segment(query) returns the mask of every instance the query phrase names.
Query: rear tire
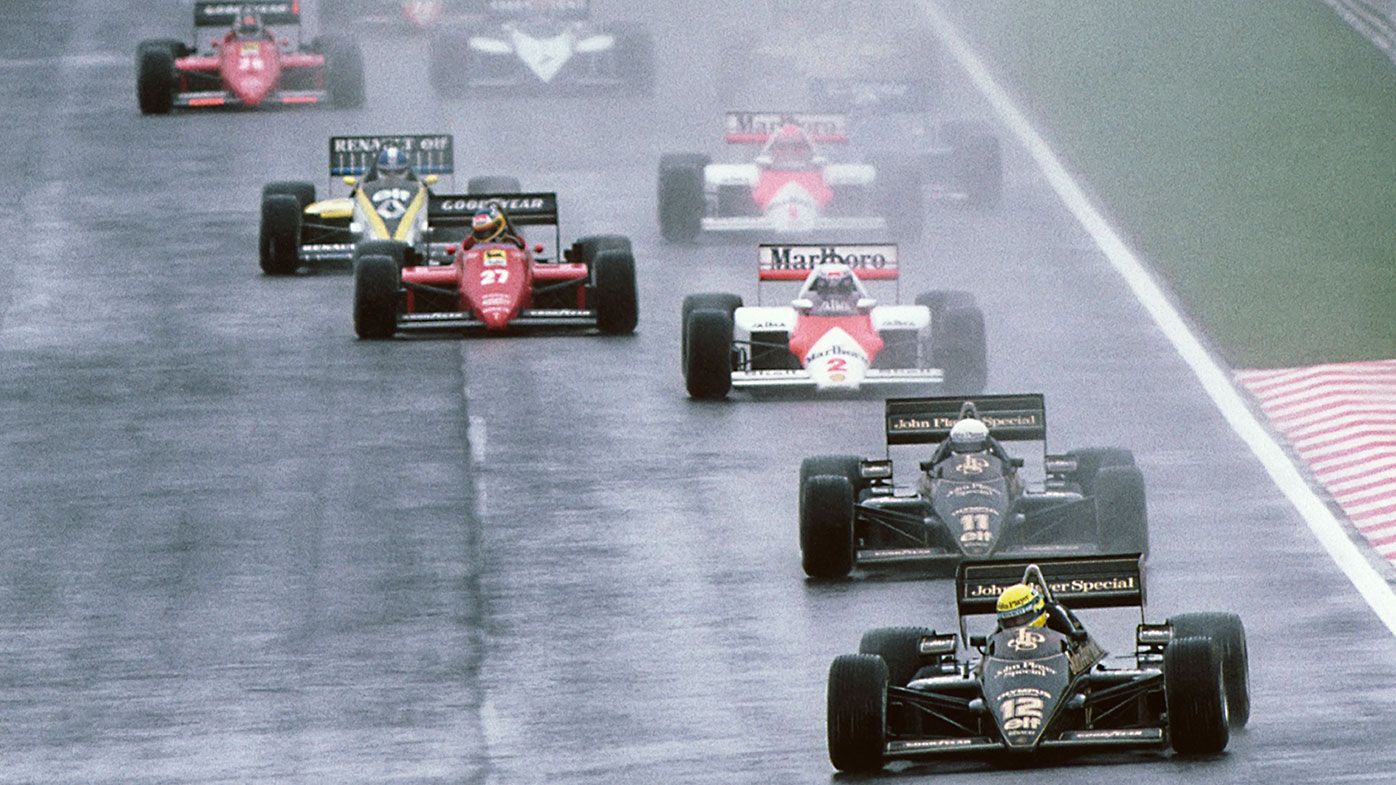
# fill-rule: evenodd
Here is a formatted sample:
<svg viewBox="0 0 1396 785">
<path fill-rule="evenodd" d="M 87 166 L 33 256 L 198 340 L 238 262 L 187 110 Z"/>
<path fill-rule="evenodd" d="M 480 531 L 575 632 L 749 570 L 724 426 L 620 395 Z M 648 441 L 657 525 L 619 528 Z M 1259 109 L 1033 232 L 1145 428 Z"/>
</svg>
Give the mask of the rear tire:
<svg viewBox="0 0 1396 785">
<path fill-rule="evenodd" d="M 475 195 L 482 194 L 494 194 L 507 195 L 518 194 L 522 192 L 521 184 L 518 178 L 510 176 L 492 175 L 483 175 L 469 178 L 466 190 L 467 194 Z"/>
<path fill-rule="evenodd" d="M 828 676 L 826 717 L 828 750 L 831 763 L 838 770 L 851 773 L 872 772 L 882 768 L 887 734 L 887 691 L 889 674 L 886 662 L 878 656 L 867 654 L 837 656 L 832 664 Z"/>
<path fill-rule="evenodd" d="M 1139 469 L 1133 466 L 1110 466 L 1100 470 L 1095 479 L 1094 495 L 1098 541 L 1103 552 L 1109 554 L 1135 553 L 1148 554 L 1148 525 L 1144 478 Z"/>
<path fill-rule="evenodd" d="M 346 39 L 330 39 L 326 44 L 326 85 L 331 103 L 337 108 L 357 109 L 363 105 L 365 93 L 364 84 L 364 67 L 362 53 L 357 43 Z"/>
<path fill-rule="evenodd" d="M 690 397 L 711 400 L 720 400 L 727 396 L 731 389 L 733 322 L 731 315 L 724 311 L 705 309 L 690 311 L 685 332 L 687 339 L 683 351 L 685 362 L 684 372 L 686 387 Z"/>
<path fill-rule="evenodd" d="M 707 156 L 694 154 L 666 154 L 661 159 L 658 178 L 658 218 L 663 238 L 668 242 L 679 243 L 690 243 L 696 240 L 701 231 L 702 222 L 706 209 L 705 186 L 705 170 L 711 160 Z"/>
<path fill-rule="evenodd" d="M 943 370 L 945 395 L 972 395 L 982 393 L 987 383 L 987 349 L 983 315 L 971 294 L 958 291 L 927 292 L 916 298 L 916 303 L 931 309 L 931 331 L 928 350 L 931 366 Z"/>
<path fill-rule="evenodd" d="M 933 629 L 922 627 L 887 627 L 869 630 L 863 634 L 859 648 L 859 653 L 877 655 L 887 664 L 889 684 L 893 686 L 906 686 L 924 663 L 919 647 L 922 637 L 936 635 Z"/>
<path fill-rule="evenodd" d="M 354 303 L 353 318 L 356 335 L 363 340 L 378 340 L 390 338 L 396 333 L 401 284 L 400 267 L 394 259 L 380 255 L 364 255 L 356 259 L 354 269 Z"/>
<path fill-rule="evenodd" d="M 850 574 L 855 564 L 854 517 L 854 489 L 846 476 L 817 475 L 809 477 L 802 485 L 800 500 L 800 539 L 803 569 L 811 578 L 826 579 L 844 578 Z"/>
<path fill-rule="evenodd" d="M 593 283 L 591 294 L 600 332 L 610 335 L 631 334 L 638 323 L 638 306 L 634 258 L 628 250 L 613 248 L 599 252 L 591 265 Z"/>
<path fill-rule="evenodd" d="M 302 207 L 296 196 L 285 194 L 273 194 L 263 198 L 259 238 L 259 260 L 261 268 L 265 275 L 281 276 L 293 274 L 298 266 L 302 227 Z"/>
<path fill-rule="evenodd" d="M 1210 639 L 1218 648 L 1221 657 L 1227 697 L 1229 721 L 1233 727 L 1244 727 L 1248 722 L 1250 711 L 1248 653 L 1244 626 L 1239 616 L 1229 613 L 1212 612 L 1183 614 L 1167 619 L 1176 637 L 1202 637 Z"/>
<path fill-rule="evenodd" d="M 1072 475 L 1084 495 L 1093 495 L 1095 491 L 1096 479 L 1101 469 L 1114 466 L 1135 466 L 1135 458 L 1130 450 L 1122 448 L 1086 448 L 1068 452 L 1067 456 L 1076 461 L 1077 469 Z"/>
<path fill-rule="evenodd" d="M 165 42 L 151 41 L 139 45 L 137 53 L 137 94 L 140 111 L 146 115 L 163 115 L 172 112 L 176 87 L 175 50 Z"/>
<path fill-rule="evenodd" d="M 277 181 L 266 184 L 262 190 L 262 196 L 264 200 L 269 196 L 276 195 L 286 195 L 293 196 L 300 204 L 302 211 L 316 201 L 317 192 L 316 187 L 313 183 L 300 181 Z"/>
<path fill-rule="evenodd" d="M 1228 713 L 1221 652 L 1211 639 L 1200 637 L 1173 638 L 1165 648 L 1164 661 L 1165 700 L 1168 714 L 1168 728 L 1173 749 L 1182 755 L 1203 755 L 1219 753 L 1225 749 L 1229 741 Z"/>
</svg>

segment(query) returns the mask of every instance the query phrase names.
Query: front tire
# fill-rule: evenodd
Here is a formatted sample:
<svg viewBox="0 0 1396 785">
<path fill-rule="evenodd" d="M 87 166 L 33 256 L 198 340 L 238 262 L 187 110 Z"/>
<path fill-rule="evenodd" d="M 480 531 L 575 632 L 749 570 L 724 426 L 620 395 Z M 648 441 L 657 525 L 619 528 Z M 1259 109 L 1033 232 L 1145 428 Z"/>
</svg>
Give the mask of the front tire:
<svg viewBox="0 0 1396 785">
<path fill-rule="evenodd" d="M 887 734 L 887 690 L 889 679 L 887 664 L 881 657 L 868 654 L 838 656 L 832 664 L 828 676 L 826 717 L 828 750 L 831 763 L 838 770 L 852 773 L 873 772 L 882 768 Z"/>
<path fill-rule="evenodd" d="M 1210 639 L 1201 637 L 1173 638 L 1164 650 L 1165 701 L 1168 715 L 1168 726 L 1173 750 L 1182 755 L 1203 755 L 1220 753 L 1229 743 L 1229 724 L 1222 658 L 1219 650 Z"/>
<path fill-rule="evenodd" d="M 354 301 L 353 318 L 356 335 L 363 340 L 378 340 L 390 338 L 396 333 L 401 284 L 400 267 L 394 259 L 380 255 L 367 255 L 356 258 L 354 270 Z"/>
<path fill-rule="evenodd" d="M 511 176 L 491 175 L 482 175 L 469 178 L 466 191 L 470 195 L 489 194 L 509 195 L 522 193 L 522 188 L 519 179 Z"/>
<path fill-rule="evenodd" d="M 965 206 L 983 209 L 996 208 L 1002 200 L 1003 172 L 1001 145 L 999 141 L 986 126 L 978 123 L 952 123 L 947 125 L 943 133 L 951 148 L 950 163 L 951 175 L 966 197 Z"/>
<path fill-rule="evenodd" d="M 1244 626 L 1239 616 L 1229 613 L 1210 612 L 1182 614 L 1168 620 L 1176 637 L 1203 637 L 1211 640 L 1218 648 L 1222 661 L 1226 690 L 1229 723 L 1234 727 L 1244 727 L 1248 722 L 1250 710 L 1248 652 Z"/>
<path fill-rule="evenodd" d="M 686 339 L 683 351 L 685 362 L 684 374 L 687 390 L 691 398 L 717 400 L 724 399 L 731 390 L 732 350 L 734 331 L 732 316 L 727 312 L 713 309 L 700 309 L 690 312 L 685 329 Z"/>
<path fill-rule="evenodd" d="M 592 264 L 593 286 L 592 293 L 598 328 L 603 334 L 614 335 L 629 334 L 633 332 L 638 322 L 638 306 L 634 258 L 628 251 L 614 248 L 599 252 Z"/>
<path fill-rule="evenodd" d="M 280 276 L 293 274 L 298 267 L 302 227 L 302 207 L 296 196 L 285 194 L 273 194 L 263 198 L 259 239 L 259 260 L 262 271 L 267 275 Z"/>
<path fill-rule="evenodd" d="M 287 195 L 296 198 L 303 210 L 315 202 L 317 193 L 316 187 L 313 183 L 302 181 L 274 181 L 263 186 L 262 193 L 263 200 L 272 195 Z"/>
<path fill-rule="evenodd" d="M 853 487 L 845 476 L 817 475 L 808 478 L 803 485 L 800 501 L 800 539 L 803 569 L 810 578 L 831 579 L 847 577 L 854 567 L 856 546 L 854 534 L 855 501 Z"/>
<path fill-rule="evenodd" d="M 140 111 L 146 115 L 163 115 L 172 112 L 176 87 L 175 50 L 165 42 L 151 41 L 139 45 L 137 53 L 137 94 Z"/>
</svg>

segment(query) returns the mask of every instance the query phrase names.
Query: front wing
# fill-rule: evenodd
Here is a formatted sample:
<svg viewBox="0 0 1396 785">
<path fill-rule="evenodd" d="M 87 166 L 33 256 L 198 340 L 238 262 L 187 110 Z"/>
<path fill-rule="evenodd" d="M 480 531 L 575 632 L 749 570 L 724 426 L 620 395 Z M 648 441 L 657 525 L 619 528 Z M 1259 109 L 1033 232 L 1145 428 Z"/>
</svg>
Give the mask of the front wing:
<svg viewBox="0 0 1396 785">
<path fill-rule="evenodd" d="M 596 311 L 577 309 L 530 309 L 523 311 L 509 323 L 509 330 L 550 329 L 583 329 L 597 327 Z M 468 312 L 429 312 L 400 315 L 398 319 L 398 330 L 402 332 L 474 331 L 484 329 L 484 323 Z"/>
<path fill-rule="evenodd" d="M 761 370 L 757 371 L 733 371 L 732 376 L 732 387 L 738 389 L 813 389 L 816 385 L 812 376 L 807 370 Z M 899 386 L 940 384 L 945 380 L 941 369 L 874 369 L 868 371 L 858 389 L 895 387 Z M 854 391 L 855 388 L 840 388 L 840 391 Z"/>
<path fill-rule="evenodd" d="M 177 108 L 241 108 L 245 104 L 232 93 L 224 90 L 180 92 L 175 95 L 173 105 Z M 325 104 L 328 100 L 328 92 L 321 90 L 282 90 L 269 94 L 261 106 L 275 107 Z"/>
</svg>

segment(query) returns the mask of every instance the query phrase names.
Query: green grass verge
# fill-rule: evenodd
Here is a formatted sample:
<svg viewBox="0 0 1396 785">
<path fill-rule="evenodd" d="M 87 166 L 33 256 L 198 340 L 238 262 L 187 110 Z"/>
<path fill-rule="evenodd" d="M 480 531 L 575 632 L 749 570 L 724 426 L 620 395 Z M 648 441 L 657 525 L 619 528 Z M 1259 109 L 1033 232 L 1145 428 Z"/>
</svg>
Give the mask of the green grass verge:
<svg viewBox="0 0 1396 785">
<path fill-rule="evenodd" d="M 1318 1 L 1277 3 L 1266 0 L 1171 0 L 1148 3 L 1095 0 L 974 0 L 952 9 L 967 35 L 1101 202 L 1168 282 L 1229 362 L 1238 367 L 1266 367 L 1396 357 L 1396 67 Z"/>
</svg>

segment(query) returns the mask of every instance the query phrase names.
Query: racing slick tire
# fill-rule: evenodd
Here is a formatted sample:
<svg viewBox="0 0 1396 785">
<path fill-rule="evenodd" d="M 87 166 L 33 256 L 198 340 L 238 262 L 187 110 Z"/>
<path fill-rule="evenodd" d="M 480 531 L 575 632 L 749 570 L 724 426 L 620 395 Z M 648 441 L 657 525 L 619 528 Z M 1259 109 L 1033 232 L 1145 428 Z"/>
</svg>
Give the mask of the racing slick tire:
<svg viewBox="0 0 1396 785">
<path fill-rule="evenodd" d="M 259 260 L 262 271 L 268 275 L 292 275 L 298 267 L 302 226 L 302 208 L 300 202 L 295 196 L 287 194 L 273 194 L 263 198 L 259 239 Z"/>
<path fill-rule="evenodd" d="M 263 186 L 262 193 L 263 200 L 272 195 L 288 195 L 296 198 L 303 210 L 316 201 L 317 192 L 316 187 L 313 183 L 300 181 L 274 181 Z"/>
<path fill-rule="evenodd" d="M 613 248 L 599 252 L 591 264 L 592 284 L 591 295 L 599 329 L 603 334 L 614 335 L 631 334 L 634 330 L 638 320 L 638 306 L 634 259 L 629 251 Z"/>
<path fill-rule="evenodd" d="M 972 296 L 966 292 L 952 291 L 923 293 L 916 298 L 916 304 L 927 307 L 931 314 L 931 331 L 927 353 L 931 367 L 942 369 L 944 376 L 943 387 L 947 395 L 969 395 L 981 393 L 987 384 L 987 350 L 983 315 Z"/>
<path fill-rule="evenodd" d="M 926 662 L 919 649 L 921 638 L 937 634 L 933 629 L 922 627 L 888 627 L 869 630 L 863 634 L 859 647 L 859 653 L 877 655 L 887 664 L 889 685 L 905 687 Z"/>
<path fill-rule="evenodd" d="M 1095 505 L 1098 542 L 1103 553 L 1112 554 L 1133 553 L 1148 554 L 1148 526 L 1144 476 L 1136 466 L 1118 465 L 1101 469 L 1095 479 L 1093 496 Z"/>
<path fill-rule="evenodd" d="M 740 296 L 726 293 L 700 293 L 686 296 L 682 302 L 681 323 L 681 368 L 687 368 L 687 363 L 689 316 L 693 311 L 700 309 L 708 309 L 721 311 L 727 313 L 729 318 L 734 318 L 735 310 L 743 306 L 743 301 Z"/>
<path fill-rule="evenodd" d="M 1219 753 L 1227 747 L 1230 733 L 1222 653 L 1212 640 L 1204 637 L 1182 637 L 1171 640 L 1164 649 L 1164 688 L 1171 745 L 1177 753 L 1187 755 L 1202 755 Z"/>
<path fill-rule="evenodd" d="M 1210 639 L 1218 648 L 1221 656 L 1225 682 L 1229 722 L 1234 727 L 1244 727 L 1248 722 L 1250 710 L 1248 653 L 1244 626 L 1239 616 L 1231 613 L 1210 612 L 1183 614 L 1167 619 L 1176 637 L 1202 637 Z"/>
<path fill-rule="evenodd" d="M 864 484 L 861 477 L 861 457 L 853 455 L 820 455 L 808 457 L 802 460 L 799 473 L 800 503 L 803 504 L 803 490 L 809 477 L 828 475 L 845 477 L 853 489 L 854 500 L 857 501 Z M 799 510 L 803 514 L 803 505 Z"/>
<path fill-rule="evenodd" d="M 655 78 L 655 49 L 652 36 L 649 31 L 638 25 L 630 24 L 615 24 L 609 31 L 615 38 L 614 54 L 616 66 L 616 75 L 625 85 L 630 94 L 640 96 L 649 96 L 653 94 Z"/>
<path fill-rule="evenodd" d="M 1068 452 L 1067 456 L 1076 462 L 1077 468 L 1072 476 L 1084 495 L 1094 495 L 1097 477 L 1101 469 L 1114 466 L 1135 466 L 1135 458 L 1130 450 L 1122 448 L 1085 448 Z"/>
<path fill-rule="evenodd" d="M 591 235 L 576 239 L 571 248 L 570 260 L 576 263 L 592 265 L 602 251 L 615 250 L 629 254 L 633 254 L 633 247 L 629 238 L 621 235 Z"/>
<path fill-rule="evenodd" d="M 689 312 L 684 332 L 685 340 L 683 348 L 685 385 L 690 398 L 721 401 L 731 391 L 732 347 L 734 330 L 732 316 L 724 310 L 701 308 Z"/>
<path fill-rule="evenodd" d="M 849 576 L 855 564 L 854 489 L 846 476 L 816 475 L 808 478 L 802 485 L 800 500 L 800 540 L 803 569 L 810 578 L 835 579 Z"/>
<path fill-rule="evenodd" d="M 883 658 L 869 654 L 839 655 L 831 665 L 828 678 L 826 719 L 828 752 L 831 763 L 838 770 L 851 773 L 872 772 L 883 768 L 887 732 L 887 691 L 889 680 L 888 666 Z"/>
<path fill-rule="evenodd" d="M 356 262 L 359 258 L 371 256 L 383 256 L 391 259 L 401 268 L 408 265 L 408 246 L 402 242 L 390 240 L 370 240 L 361 242 L 354 248 L 354 255 Z"/>
<path fill-rule="evenodd" d="M 471 195 L 480 194 L 517 194 L 522 192 L 522 187 L 518 178 L 510 176 L 494 175 L 483 175 L 468 178 L 466 193 Z"/>
<path fill-rule="evenodd" d="M 327 40 L 325 47 L 326 88 L 332 105 L 337 108 L 357 109 L 363 105 L 365 93 L 364 84 L 364 66 L 362 53 L 357 43 L 347 39 L 332 38 Z"/>
<path fill-rule="evenodd" d="M 920 239 L 923 235 L 926 214 L 922 175 L 914 168 L 901 163 L 885 161 L 876 165 L 877 204 L 880 212 L 885 218 L 892 237 L 901 242 L 912 242 Z"/>
<path fill-rule="evenodd" d="M 465 96 L 469 87 L 469 79 L 468 75 L 470 54 L 468 34 L 451 31 L 443 31 L 435 34 L 431 39 L 429 57 L 429 76 L 431 84 L 437 95 L 446 98 L 457 98 Z"/>
<path fill-rule="evenodd" d="M 950 146 L 950 173 L 955 182 L 965 193 L 965 206 L 988 209 L 997 207 L 1001 200 L 1003 183 L 1003 171 L 1001 145 L 997 137 L 984 124 L 972 122 L 947 123 L 941 134 Z"/>
<path fill-rule="evenodd" d="M 666 241 L 674 243 L 689 243 L 695 241 L 700 233 L 706 209 L 705 184 L 705 171 L 710 162 L 709 156 L 698 154 L 664 154 L 661 159 L 658 177 L 658 217 L 662 236 Z"/>
<path fill-rule="evenodd" d="M 390 257 L 381 255 L 363 255 L 356 258 L 354 266 L 354 295 L 353 318 L 356 335 L 363 340 L 378 340 L 390 338 L 396 333 L 401 283 L 401 271 L 396 261 Z"/>
<path fill-rule="evenodd" d="M 172 111 L 176 87 L 176 73 L 175 69 L 176 51 L 164 41 L 150 41 L 140 44 L 137 53 L 137 94 L 140 111 L 145 115 L 168 114 Z"/>
</svg>

